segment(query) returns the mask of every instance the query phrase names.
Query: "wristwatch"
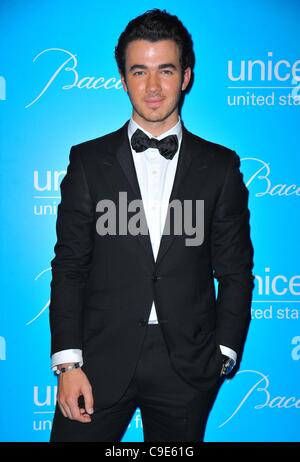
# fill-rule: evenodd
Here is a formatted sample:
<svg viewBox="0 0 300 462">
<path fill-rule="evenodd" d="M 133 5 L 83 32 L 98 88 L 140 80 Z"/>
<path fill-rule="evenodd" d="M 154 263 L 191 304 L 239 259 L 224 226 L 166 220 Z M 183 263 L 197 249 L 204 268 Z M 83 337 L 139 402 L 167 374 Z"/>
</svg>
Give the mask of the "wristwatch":
<svg viewBox="0 0 300 462">
<path fill-rule="evenodd" d="M 225 355 L 221 355 L 223 356 L 223 362 L 222 366 L 221 375 L 228 375 L 233 369 L 235 365 L 235 361 L 231 358 Z"/>
</svg>

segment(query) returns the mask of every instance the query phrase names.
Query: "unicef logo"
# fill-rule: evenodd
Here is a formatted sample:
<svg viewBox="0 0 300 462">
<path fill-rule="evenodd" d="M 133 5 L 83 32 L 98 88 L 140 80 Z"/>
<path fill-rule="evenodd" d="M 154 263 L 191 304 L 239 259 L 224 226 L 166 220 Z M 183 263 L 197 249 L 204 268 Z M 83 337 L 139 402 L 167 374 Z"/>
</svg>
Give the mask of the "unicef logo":
<svg viewBox="0 0 300 462">
<path fill-rule="evenodd" d="M 0 100 L 6 100 L 6 81 L 4 77 L 2 76 L 0 76 Z"/>
<path fill-rule="evenodd" d="M 2 360 L 6 360 L 6 341 L 4 337 L 2 336 L 0 336 L 0 361 Z"/>
</svg>

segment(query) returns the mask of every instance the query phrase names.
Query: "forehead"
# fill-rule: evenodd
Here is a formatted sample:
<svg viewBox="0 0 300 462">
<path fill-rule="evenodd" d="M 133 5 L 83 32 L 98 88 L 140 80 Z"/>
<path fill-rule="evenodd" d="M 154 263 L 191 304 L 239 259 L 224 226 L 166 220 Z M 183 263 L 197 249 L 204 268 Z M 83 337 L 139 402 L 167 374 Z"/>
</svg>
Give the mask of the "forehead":
<svg viewBox="0 0 300 462">
<path fill-rule="evenodd" d="M 180 57 L 180 52 L 179 47 L 174 40 L 161 40 L 156 42 L 152 42 L 145 40 L 134 40 L 127 45 L 126 52 L 126 66 L 132 66 L 133 64 L 156 65 L 166 63 L 171 63 L 178 64 Z"/>
</svg>

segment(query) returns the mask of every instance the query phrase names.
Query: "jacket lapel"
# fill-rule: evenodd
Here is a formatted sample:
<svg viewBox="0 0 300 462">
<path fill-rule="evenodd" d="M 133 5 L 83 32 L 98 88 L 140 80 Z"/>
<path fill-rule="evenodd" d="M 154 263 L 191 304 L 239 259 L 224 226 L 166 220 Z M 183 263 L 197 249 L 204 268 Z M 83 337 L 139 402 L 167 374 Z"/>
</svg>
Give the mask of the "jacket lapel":
<svg viewBox="0 0 300 462">
<path fill-rule="evenodd" d="M 178 158 L 177 168 L 176 171 L 174 181 L 169 200 L 169 204 L 173 199 L 177 198 L 180 186 L 189 169 L 192 162 L 192 155 L 189 137 L 189 133 L 182 124 L 182 140 Z M 166 253 L 169 249 L 174 240 L 175 235 L 171 234 L 163 234 L 161 238 L 160 245 L 156 261 L 156 268 L 158 267 Z M 169 208 L 166 219 L 166 223 L 169 213 Z"/>
<path fill-rule="evenodd" d="M 127 204 L 138 199 L 143 206 L 142 199 L 133 159 L 129 143 L 127 130 L 128 124 L 128 120 L 115 134 L 110 141 L 109 146 L 109 152 L 100 159 L 105 179 L 117 201 L 119 200 L 119 192 L 126 193 L 127 197 Z M 141 245 L 149 262 L 153 267 L 155 263 L 148 227 L 147 229 L 147 234 L 139 234 L 136 236 L 137 240 Z M 144 222 L 146 223 L 146 216 L 143 208 L 140 213 L 142 214 Z"/>
</svg>

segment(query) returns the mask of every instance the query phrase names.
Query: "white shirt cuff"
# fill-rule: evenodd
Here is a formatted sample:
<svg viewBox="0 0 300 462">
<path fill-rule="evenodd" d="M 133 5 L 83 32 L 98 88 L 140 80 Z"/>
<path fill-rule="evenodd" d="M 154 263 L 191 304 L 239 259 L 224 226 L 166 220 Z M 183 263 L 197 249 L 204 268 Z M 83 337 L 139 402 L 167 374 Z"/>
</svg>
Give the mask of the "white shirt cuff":
<svg viewBox="0 0 300 462">
<path fill-rule="evenodd" d="M 221 345 L 220 344 L 220 348 L 222 353 L 223 354 L 234 360 L 234 361 L 236 365 L 237 357 L 237 353 L 233 350 L 228 347 Z"/>
<path fill-rule="evenodd" d="M 79 362 L 81 367 L 83 365 L 82 350 L 78 349 L 69 349 L 67 350 L 63 350 L 56 353 L 52 355 L 51 362 L 51 367 L 53 371 L 57 370 L 57 366 L 60 364 Z"/>
</svg>

